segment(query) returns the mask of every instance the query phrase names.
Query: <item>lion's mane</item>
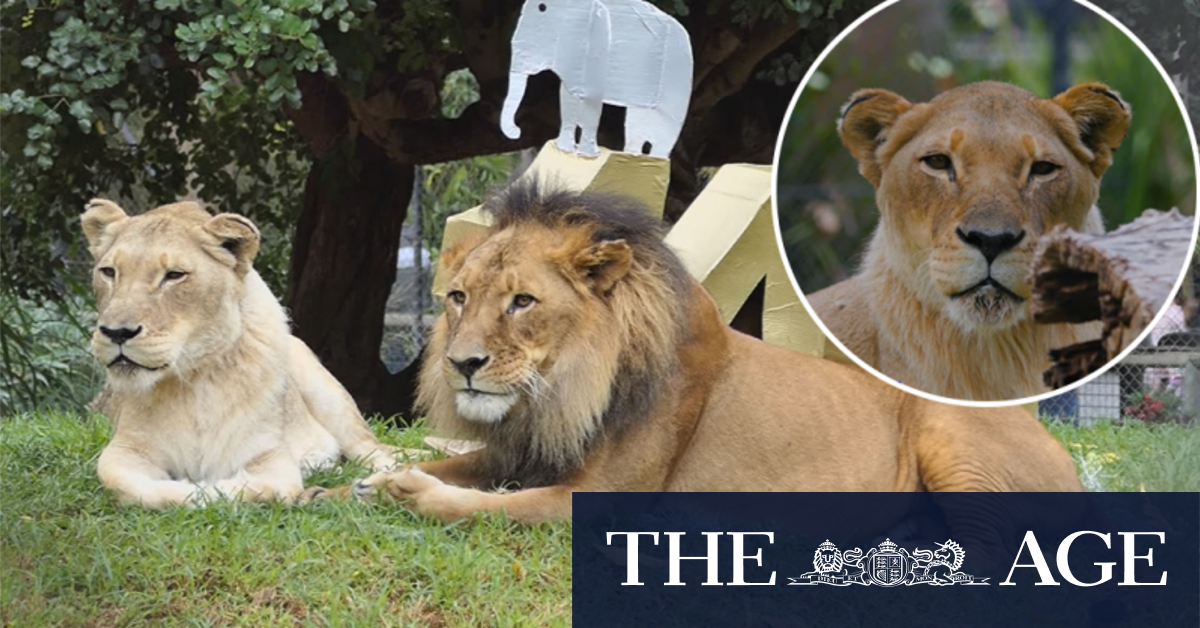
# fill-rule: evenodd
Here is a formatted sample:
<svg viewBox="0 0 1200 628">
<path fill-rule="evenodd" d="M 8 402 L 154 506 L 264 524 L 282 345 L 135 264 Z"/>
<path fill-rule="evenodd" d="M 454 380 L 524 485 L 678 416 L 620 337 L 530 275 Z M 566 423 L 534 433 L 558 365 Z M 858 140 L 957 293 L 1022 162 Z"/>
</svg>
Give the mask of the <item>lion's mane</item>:
<svg viewBox="0 0 1200 628">
<path fill-rule="evenodd" d="M 532 177 L 512 185 L 490 198 L 483 208 L 494 220 L 488 236 L 508 229 L 541 228 L 562 233 L 562 241 L 584 247 L 603 241 L 625 240 L 634 253 L 629 273 L 615 284 L 603 300 L 589 300 L 589 324 L 603 326 L 607 340 L 619 343 L 618 365 L 596 365 L 592 359 L 564 360 L 566 354 L 601 356 L 608 352 L 590 350 L 592 339 L 579 337 L 556 356 L 556 362 L 574 364 L 572 371 L 546 377 L 546 385 L 499 423 L 483 425 L 462 420 L 455 410 L 453 392 L 444 379 L 439 361 L 446 349 L 449 331 L 444 315 L 435 325 L 422 366 L 417 404 L 435 431 L 483 441 L 490 476 L 505 478 L 527 488 L 557 483 L 580 468 L 587 454 L 596 443 L 648 418 L 668 391 L 660 383 L 672 380 L 679 368 L 677 352 L 685 337 L 692 299 L 690 276 L 675 254 L 661 241 L 661 225 L 646 208 L 625 197 L 555 190 Z M 589 368 L 616 374 L 605 382 L 582 371 Z M 544 251 L 527 251 L 528 255 L 545 255 Z"/>
</svg>

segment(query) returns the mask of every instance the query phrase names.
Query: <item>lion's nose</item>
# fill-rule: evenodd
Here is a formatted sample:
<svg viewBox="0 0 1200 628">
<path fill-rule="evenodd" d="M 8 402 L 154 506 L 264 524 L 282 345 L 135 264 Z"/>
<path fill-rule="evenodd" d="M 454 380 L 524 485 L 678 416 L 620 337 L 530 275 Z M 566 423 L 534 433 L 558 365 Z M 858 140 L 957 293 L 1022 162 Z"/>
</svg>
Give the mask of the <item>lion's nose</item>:
<svg viewBox="0 0 1200 628">
<path fill-rule="evenodd" d="M 1022 230 L 1018 232 L 1010 231 L 1004 231 L 997 233 L 992 233 L 976 230 L 972 230 L 965 233 L 960 228 L 956 228 L 956 233 L 960 240 L 977 249 L 981 252 L 989 264 L 997 257 L 1004 252 L 1011 249 L 1023 240 L 1026 232 Z"/>
<path fill-rule="evenodd" d="M 453 365 L 464 377 L 469 378 L 480 369 L 487 364 L 490 358 L 489 356 L 472 356 L 461 360 L 452 358 L 448 358 Z"/>
<path fill-rule="evenodd" d="M 117 345 L 121 345 L 140 334 L 143 328 L 141 325 L 135 328 L 123 327 L 113 328 L 101 326 L 99 331 Z"/>
</svg>

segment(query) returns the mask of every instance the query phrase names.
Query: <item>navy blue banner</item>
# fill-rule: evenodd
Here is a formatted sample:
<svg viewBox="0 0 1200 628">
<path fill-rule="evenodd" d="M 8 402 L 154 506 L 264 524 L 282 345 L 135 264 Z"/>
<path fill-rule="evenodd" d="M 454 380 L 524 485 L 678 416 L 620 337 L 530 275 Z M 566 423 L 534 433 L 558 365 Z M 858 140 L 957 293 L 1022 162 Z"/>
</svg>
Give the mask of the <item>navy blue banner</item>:
<svg viewBox="0 0 1200 628">
<path fill-rule="evenodd" d="M 652 626 L 725 626 L 784 627 L 849 626 L 899 628 L 907 626 L 1200 627 L 1200 494 L 1128 493 L 1078 494 L 676 493 L 578 493 L 574 494 L 573 613 L 575 627 Z"/>
</svg>

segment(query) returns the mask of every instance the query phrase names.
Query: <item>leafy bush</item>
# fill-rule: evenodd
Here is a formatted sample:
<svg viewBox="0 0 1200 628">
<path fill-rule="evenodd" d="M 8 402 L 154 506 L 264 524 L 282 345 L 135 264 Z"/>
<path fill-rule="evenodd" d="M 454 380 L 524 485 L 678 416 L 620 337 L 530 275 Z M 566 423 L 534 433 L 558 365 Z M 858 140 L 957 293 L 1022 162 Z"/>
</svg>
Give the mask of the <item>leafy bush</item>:
<svg viewBox="0 0 1200 628">
<path fill-rule="evenodd" d="M 1182 406 L 1182 399 L 1170 390 L 1151 390 L 1132 393 L 1127 397 L 1125 406 L 1122 411 L 1124 416 L 1148 423 L 1156 423 L 1180 421 L 1185 418 Z"/>
<path fill-rule="evenodd" d="M 50 301 L 43 304 L 18 298 L 7 291 L 0 291 L 0 358 L 0 416 L 46 408 L 82 408 L 99 389 L 103 376 L 88 349 L 92 316 L 90 307 L 85 298 L 75 295 L 57 302 Z"/>
</svg>

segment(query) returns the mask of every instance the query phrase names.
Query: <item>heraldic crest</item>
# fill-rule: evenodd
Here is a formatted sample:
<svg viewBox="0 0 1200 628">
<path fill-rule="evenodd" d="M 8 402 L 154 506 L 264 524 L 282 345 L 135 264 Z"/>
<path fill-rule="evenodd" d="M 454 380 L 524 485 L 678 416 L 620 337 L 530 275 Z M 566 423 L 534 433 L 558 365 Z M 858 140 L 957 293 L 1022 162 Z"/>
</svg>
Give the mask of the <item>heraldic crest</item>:
<svg viewBox="0 0 1200 628">
<path fill-rule="evenodd" d="M 928 584 L 939 586 L 959 584 L 987 584 L 987 578 L 977 579 L 960 571 L 966 552 L 958 543 L 951 540 L 941 543 L 933 550 L 922 549 L 910 552 L 887 539 L 865 554 L 858 548 L 841 552 L 829 539 L 818 546 L 813 559 L 813 571 L 789 579 L 793 585 L 805 585 L 826 584 L 834 586 L 848 586 L 852 584 L 886 586 Z"/>
</svg>

